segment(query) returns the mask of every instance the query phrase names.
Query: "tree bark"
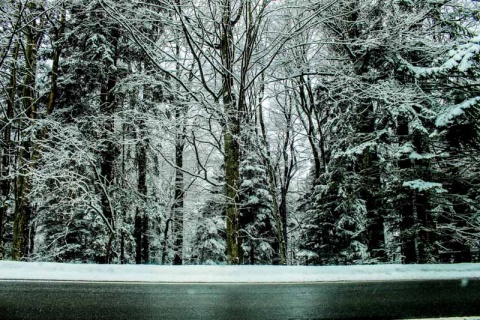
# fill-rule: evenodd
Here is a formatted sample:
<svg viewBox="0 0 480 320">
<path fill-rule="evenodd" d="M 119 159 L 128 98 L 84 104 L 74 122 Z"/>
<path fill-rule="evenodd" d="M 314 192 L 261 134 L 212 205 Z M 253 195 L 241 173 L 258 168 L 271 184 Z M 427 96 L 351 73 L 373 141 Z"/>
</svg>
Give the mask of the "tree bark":
<svg viewBox="0 0 480 320">
<path fill-rule="evenodd" d="M 174 102 L 175 106 L 174 119 L 176 125 L 175 140 L 175 176 L 173 212 L 173 231 L 172 233 L 175 238 L 174 245 L 174 256 L 173 265 L 183 265 L 184 255 L 183 249 L 184 245 L 184 239 L 183 235 L 184 231 L 184 194 L 185 192 L 183 166 L 183 157 L 186 134 L 185 120 L 186 112 L 186 107 L 180 99 L 175 99 Z M 181 78 L 180 49 L 180 44 L 176 43 L 176 56 L 177 60 L 176 67 L 176 74 L 177 78 Z M 180 0 L 177 0 L 178 11 L 181 12 L 181 5 Z M 177 84 L 177 89 L 180 93 L 180 86 Z"/>
<path fill-rule="evenodd" d="M 59 70 L 60 58 L 62 51 L 62 47 L 57 43 L 53 54 L 52 65 L 51 84 L 51 88 L 49 94 L 47 105 L 47 115 L 51 115 L 54 110 L 57 97 L 58 77 L 60 69 Z M 63 10 L 61 15 L 60 22 L 60 26 L 55 36 L 55 41 L 59 41 L 63 35 L 65 29 L 66 17 L 66 12 L 67 11 Z"/>
<path fill-rule="evenodd" d="M 175 238 L 174 246 L 175 250 L 173 265 L 182 265 L 183 261 L 183 243 L 184 221 L 184 182 L 183 171 L 180 169 L 183 168 L 183 151 L 184 147 L 183 138 L 177 140 L 175 148 L 176 149 L 175 156 L 176 154 L 175 161 L 176 168 L 175 177 L 174 200 L 173 211 L 174 219 L 173 227 L 176 229 L 172 232 Z M 175 114 L 179 115 L 178 110 Z"/>
<path fill-rule="evenodd" d="M 141 264 L 142 262 L 142 216 L 140 212 L 140 209 L 137 207 L 135 215 L 134 226 L 135 249 L 135 260 L 136 264 Z"/>
<path fill-rule="evenodd" d="M 104 185 L 101 188 L 101 201 L 102 213 L 112 228 L 115 231 L 114 224 L 115 226 L 113 207 L 110 198 L 110 193 L 111 189 L 114 184 L 115 175 L 114 173 L 117 150 L 116 143 L 112 139 L 114 132 L 114 115 L 116 107 L 116 98 L 114 92 L 117 80 L 115 74 L 111 73 L 108 76 L 107 82 L 102 86 L 100 99 L 101 101 L 100 110 L 105 117 L 104 130 L 104 143 L 102 151 L 100 153 L 101 158 L 100 169 L 101 181 L 98 182 Z M 112 242 L 111 239 L 115 236 L 110 228 L 109 231 L 109 239 L 106 246 L 105 263 L 110 263 L 112 250 L 111 246 Z M 117 38 L 115 35 L 112 44 L 115 52 L 114 65 L 116 65 L 117 57 Z"/>
<path fill-rule="evenodd" d="M 407 191 L 407 197 L 399 200 L 399 211 L 401 219 L 400 226 L 400 233 L 402 257 L 403 263 L 417 263 L 416 238 L 416 229 L 415 231 L 416 218 L 414 214 L 413 202 L 411 200 L 411 196 L 412 192 Z M 399 116 L 397 119 L 397 128 L 396 133 L 399 138 L 399 144 L 401 145 L 405 143 L 409 135 L 408 126 L 408 119 L 404 116 Z M 411 169 L 411 162 L 408 155 L 402 155 L 399 161 L 398 165 L 401 170 L 405 171 Z"/>
<path fill-rule="evenodd" d="M 168 254 L 167 250 L 168 244 L 168 234 L 171 222 L 172 222 L 172 219 L 170 218 L 168 219 L 167 219 L 164 231 L 164 236 L 162 250 L 162 254 L 161 263 L 163 266 L 166 262 L 167 256 Z"/>
<path fill-rule="evenodd" d="M 11 122 L 14 118 L 14 112 L 17 76 L 17 66 L 16 68 L 19 50 L 19 43 L 16 41 L 13 51 L 13 60 L 11 66 L 11 71 L 9 85 L 7 89 L 8 96 L 3 139 L 3 144 L 1 168 L 0 185 L 0 201 L 1 199 L 0 208 L 0 259 L 3 259 L 5 253 L 3 244 L 4 224 L 5 217 L 9 206 L 7 201 L 9 197 L 12 179 L 10 177 L 9 179 L 11 158 L 13 153 L 11 139 Z"/>
<path fill-rule="evenodd" d="M 31 250 L 29 232 L 32 210 L 28 197 L 31 187 L 31 180 L 29 177 L 32 165 L 32 154 L 34 152 L 30 135 L 22 138 L 23 140 L 20 150 L 18 159 L 19 175 L 17 181 L 17 187 L 14 225 L 13 229 L 12 260 L 18 260 L 28 255 Z M 37 44 L 38 36 L 35 29 L 36 25 L 34 20 L 25 28 L 26 40 L 25 52 L 26 68 L 26 74 L 23 83 L 22 101 L 23 109 L 23 117 L 27 123 L 26 126 L 31 128 L 36 118 L 36 108 L 35 85 L 37 58 Z"/>
<path fill-rule="evenodd" d="M 135 220 L 136 250 L 136 263 L 149 263 L 149 220 L 144 207 L 140 206 L 137 209 Z M 148 190 L 146 181 L 147 173 L 147 163 L 146 144 L 144 131 L 146 130 L 143 120 L 140 120 L 139 127 L 139 142 L 137 146 L 138 180 L 138 191 L 142 196 L 144 202 L 146 199 Z"/>
<path fill-rule="evenodd" d="M 239 181 L 240 146 L 239 142 L 240 136 L 240 123 L 239 112 L 235 97 L 233 93 L 233 67 L 234 53 L 233 42 L 231 4 L 231 0 L 224 0 L 221 27 L 221 58 L 224 71 L 222 72 L 223 88 L 223 103 L 226 120 L 224 131 L 224 149 L 225 157 L 224 161 L 225 169 L 225 193 L 227 201 L 225 212 L 226 217 L 227 255 L 229 264 L 239 264 L 242 256 L 241 247 L 241 239 L 239 236 L 239 197 L 238 193 Z"/>
</svg>

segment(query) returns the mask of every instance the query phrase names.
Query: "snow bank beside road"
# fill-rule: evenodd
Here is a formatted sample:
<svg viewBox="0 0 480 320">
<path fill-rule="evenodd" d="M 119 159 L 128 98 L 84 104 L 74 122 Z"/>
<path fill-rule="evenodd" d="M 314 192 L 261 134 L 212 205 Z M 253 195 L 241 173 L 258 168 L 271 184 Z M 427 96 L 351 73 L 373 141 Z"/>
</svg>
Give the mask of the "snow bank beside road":
<svg viewBox="0 0 480 320">
<path fill-rule="evenodd" d="M 0 280 L 46 280 L 69 281 L 113 281 L 142 282 L 197 283 L 213 282 L 220 283 L 261 283 L 272 282 L 276 283 L 291 282 L 319 282 L 342 281 L 383 281 L 406 280 L 430 280 L 459 279 L 466 284 L 469 279 L 480 279 L 480 264 L 403 265 L 338 266 L 311 267 L 299 266 L 167 266 L 145 265 L 110 265 L 22 262 L 0 261 Z"/>
</svg>

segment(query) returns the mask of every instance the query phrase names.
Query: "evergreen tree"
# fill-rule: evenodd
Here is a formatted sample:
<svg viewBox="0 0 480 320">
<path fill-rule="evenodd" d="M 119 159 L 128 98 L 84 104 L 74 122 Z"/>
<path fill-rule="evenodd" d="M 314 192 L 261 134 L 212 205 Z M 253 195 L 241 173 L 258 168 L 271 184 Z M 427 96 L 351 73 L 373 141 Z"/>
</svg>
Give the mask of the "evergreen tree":
<svg viewBox="0 0 480 320">
<path fill-rule="evenodd" d="M 277 258 L 279 244 L 276 236 L 275 223 L 272 206 L 272 196 L 268 190 L 267 171 L 258 155 L 251 151 L 240 164 L 240 219 L 243 256 L 242 263 L 247 264 L 271 264 Z"/>
<path fill-rule="evenodd" d="M 221 188 L 217 187 L 214 187 L 209 198 L 201 207 L 199 211 L 200 216 L 197 223 L 193 245 L 192 244 L 193 250 L 192 256 L 195 264 L 228 264 L 226 252 L 226 227 L 224 211 L 225 209 L 225 200 L 222 196 Z"/>
<path fill-rule="evenodd" d="M 348 263 L 384 261 L 399 261 L 399 253 L 405 263 L 422 263 L 439 261 L 439 250 L 444 247 L 438 241 L 447 220 L 439 218 L 439 205 L 452 195 L 452 191 L 444 189 L 444 169 L 440 167 L 446 151 L 436 149 L 436 145 L 445 143 L 442 136 L 436 134 L 435 127 L 444 116 L 437 114 L 439 99 L 426 82 L 417 81 L 406 69 L 419 70 L 417 66 L 431 65 L 451 43 L 439 43 L 437 39 L 446 34 L 445 30 L 439 31 L 432 27 L 441 17 L 446 25 L 451 16 L 438 16 L 448 4 L 417 2 L 393 2 L 345 1 L 331 8 L 330 15 L 335 18 L 325 21 L 326 33 L 336 39 L 330 50 L 340 63 L 335 64 L 335 77 L 325 78 L 318 90 L 318 112 L 325 121 L 321 129 L 331 144 L 323 154 L 326 161 L 323 174 L 314 182 L 314 187 L 299 209 L 308 213 L 307 236 L 303 245 L 304 253 L 312 263 L 333 263 L 341 257 Z M 445 243 L 455 241 L 450 237 Z"/>
</svg>

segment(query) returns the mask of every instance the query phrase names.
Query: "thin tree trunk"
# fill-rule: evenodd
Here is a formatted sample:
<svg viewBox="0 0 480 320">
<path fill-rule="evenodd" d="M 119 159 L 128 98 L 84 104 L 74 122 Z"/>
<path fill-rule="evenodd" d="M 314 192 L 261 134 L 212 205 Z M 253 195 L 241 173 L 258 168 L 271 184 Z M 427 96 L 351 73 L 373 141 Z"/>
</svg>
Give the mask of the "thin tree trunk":
<svg viewBox="0 0 480 320">
<path fill-rule="evenodd" d="M 276 232 L 278 245 L 279 263 L 283 265 L 287 263 L 286 256 L 286 241 L 284 229 L 285 225 L 283 222 L 282 214 L 278 204 L 276 180 L 275 173 L 273 166 L 270 160 L 271 156 L 269 144 L 267 139 L 266 129 L 263 117 L 263 107 L 261 101 L 259 101 L 258 110 L 258 117 L 261 130 L 263 143 L 266 151 L 266 155 L 265 160 L 267 168 L 268 174 L 269 188 L 269 192 L 272 198 L 273 212 L 275 220 L 276 226 Z M 261 91 L 265 90 L 262 87 Z"/>
<path fill-rule="evenodd" d="M 135 260 L 136 264 L 141 264 L 142 262 L 142 216 L 138 207 L 137 208 L 135 214 L 134 228 L 135 248 Z"/>
<path fill-rule="evenodd" d="M 122 229 L 121 235 L 120 248 L 120 264 L 124 264 L 126 263 L 125 252 L 125 233 Z"/>
<path fill-rule="evenodd" d="M 285 245 L 285 249 L 287 258 L 288 258 L 288 246 L 289 244 L 288 239 L 287 220 L 288 222 L 287 199 L 287 195 L 289 190 L 290 184 L 292 177 L 292 171 L 295 165 L 295 159 L 293 153 L 293 145 L 294 141 L 291 133 L 292 127 L 292 102 L 291 97 L 288 100 L 288 110 L 285 110 L 285 118 L 287 125 L 285 139 L 282 152 L 284 164 L 282 175 L 284 179 L 280 179 L 280 204 L 279 208 L 280 216 L 283 228 L 283 237 Z M 289 152 L 289 148 L 292 156 L 290 159 Z"/>
<path fill-rule="evenodd" d="M 111 188 L 114 184 L 115 175 L 114 173 L 117 150 L 117 147 L 114 141 L 111 140 L 114 133 L 114 114 L 116 106 L 116 99 L 113 91 L 116 85 L 116 77 L 112 73 L 108 78 L 106 85 L 103 86 L 101 90 L 101 103 L 100 108 L 104 116 L 106 117 L 104 125 L 105 135 L 104 137 L 105 141 L 101 155 L 100 172 L 102 181 L 98 182 L 103 184 L 101 192 L 101 201 L 102 213 L 114 230 L 115 230 L 114 225 L 115 225 L 113 208 L 110 199 L 110 192 Z M 111 255 L 111 251 L 112 237 L 114 237 L 113 231 L 109 229 L 109 239 L 106 246 L 106 256 L 105 263 L 110 263 Z M 116 49 L 116 42 L 114 46 Z"/>
<path fill-rule="evenodd" d="M 172 233 L 175 238 L 174 245 L 174 251 L 175 249 L 173 264 L 176 265 L 183 265 L 184 255 L 183 249 L 184 245 L 184 239 L 183 235 L 184 231 L 184 185 L 183 160 L 184 146 L 185 142 L 186 128 L 184 124 L 186 113 L 185 107 L 180 100 L 177 100 L 174 114 L 176 127 L 175 148 L 175 179 L 174 194 L 173 215 L 174 215 L 173 228 L 174 229 Z M 177 42 L 176 47 L 176 56 L 177 60 L 176 69 L 176 74 L 177 78 L 181 78 L 181 66 L 179 62 L 180 56 L 180 46 Z M 177 0 L 177 4 L 181 13 L 181 7 L 180 0 Z M 180 93 L 180 87 L 178 84 L 177 89 Z"/>
<path fill-rule="evenodd" d="M 143 218 L 142 225 L 142 257 L 143 263 L 149 263 L 150 261 L 150 238 L 149 240 L 150 234 L 150 222 L 149 218 L 145 213 Z"/>
<path fill-rule="evenodd" d="M 112 92 L 115 85 L 115 80 L 112 76 L 108 81 L 107 86 L 102 89 L 102 110 L 108 118 L 105 121 L 104 128 L 106 132 L 106 140 L 104 148 L 101 153 L 101 158 L 100 171 L 103 187 L 101 194 L 101 205 L 103 214 L 112 227 L 114 226 L 114 214 L 109 193 L 114 182 L 114 168 L 116 156 L 116 147 L 113 141 L 110 140 L 114 130 L 114 121 L 113 117 L 114 109 L 114 96 Z M 106 247 L 106 258 L 105 263 L 110 263 L 111 243 L 110 239 L 112 231 L 110 229 L 109 240 Z"/>
<path fill-rule="evenodd" d="M 404 199 L 399 199 L 399 210 L 401 219 L 400 226 L 400 230 L 401 246 L 403 263 L 417 263 L 417 256 L 415 240 L 416 238 L 415 224 L 416 218 L 414 215 L 414 210 L 410 196 L 411 192 L 410 191 L 402 190 L 408 193 Z M 396 133 L 399 138 L 399 144 L 401 145 L 406 142 L 406 138 L 409 134 L 408 129 L 408 119 L 404 116 L 399 116 L 396 123 L 398 123 Z M 402 155 L 398 165 L 401 171 L 405 171 L 411 169 L 411 161 L 407 155 Z"/>
<path fill-rule="evenodd" d="M 149 259 L 149 220 L 144 208 L 144 206 L 140 206 L 137 210 L 135 221 L 136 245 L 136 263 L 148 263 Z M 138 191 L 142 196 L 144 201 L 146 201 L 147 195 L 147 185 L 146 181 L 147 171 L 147 160 L 146 147 L 147 141 L 145 141 L 145 135 L 144 131 L 146 130 L 143 120 L 140 120 L 139 127 L 139 142 L 137 146 L 138 179 Z"/>
<path fill-rule="evenodd" d="M 167 220 L 166 223 L 164 231 L 164 237 L 163 242 L 162 253 L 161 264 L 163 265 L 166 263 L 166 259 L 168 254 L 167 250 L 168 244 L 167 245 L 168 237 L 168 233 L 170 225 L 172 221 L 172 219 L 171 218 Z"/>
<path fill-rule="evenodd" d="M 175 178 L 174 204 L 173 207 L 174 221 L 173 225 L 174 229 L 173 233 L 175 237 L 175 241 L 174 245 L 175 251 L 173 265 L 181 265 L 183 262 L 183 251 L 184 213 L 184 180 L 182 168 L 183 168 L 183 152 L 184 148 L 183 135 L 183 131 L 178 136 L 175 148 L 176 149 L 175 156 L 175 163 L 176 167 Z M 180 113 L 177 109 L 176 114 L 176 121 L 180 121 Z"/>
<path fill-rule="evenodd" d="M 320 176 L 321 172 L 321 159 L 317 147 L 315 140 L 315 127 L 313 119 L 314 106 L 309 103 L 310 100 L 307 97 L 305 90 L 306 83 L 302 76 L 299 81 L 300 86 L 299 87 L 300 106 L 303 112 L 306 116 L 307 122 L 301 116 L 302 123 L 304 127 L 307 132 L 307 136 L 311 149 L 313 157 L 314 165 L 314 178 L 316 179 Z M 299 115 L 301 114 L 299 109 L 298 111 Z"/>
</svg>

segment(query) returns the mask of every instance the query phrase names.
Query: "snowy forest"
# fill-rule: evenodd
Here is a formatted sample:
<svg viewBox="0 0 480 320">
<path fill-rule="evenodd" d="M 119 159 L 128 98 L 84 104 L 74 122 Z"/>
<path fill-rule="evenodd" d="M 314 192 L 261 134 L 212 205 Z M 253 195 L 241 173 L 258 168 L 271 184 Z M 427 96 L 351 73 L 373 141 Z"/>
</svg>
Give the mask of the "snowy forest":
<svg viewBox="0 0 480 320">
<path fill-rule="evenodd" d="M 480 3 L 471 0 L 0 0 L 0 259 L 89 263 L 339 265 L 389 263 L 441 263 L 478 262 L 480 257 Z"/>
</svg>

